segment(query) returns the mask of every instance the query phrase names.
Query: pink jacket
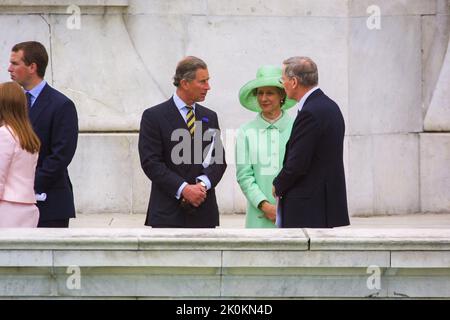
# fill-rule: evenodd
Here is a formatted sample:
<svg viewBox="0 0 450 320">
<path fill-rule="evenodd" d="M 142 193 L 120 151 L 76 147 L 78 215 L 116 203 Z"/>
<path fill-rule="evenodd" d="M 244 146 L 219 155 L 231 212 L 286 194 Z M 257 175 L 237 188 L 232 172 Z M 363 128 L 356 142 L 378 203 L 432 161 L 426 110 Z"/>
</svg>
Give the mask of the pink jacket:
<svg viewBox="0 0 450 320">
<path fill-rule="evenodd" d="M 0 127 L 0 200 L 22 203 L 36 203 L 35 196 L 34 187 L 35 171 L 38 157 L 38 153 L 32 154 L 21 148 L 20 144 L 14 137 L 11 129 L 4 125 Z"/>
</svg>

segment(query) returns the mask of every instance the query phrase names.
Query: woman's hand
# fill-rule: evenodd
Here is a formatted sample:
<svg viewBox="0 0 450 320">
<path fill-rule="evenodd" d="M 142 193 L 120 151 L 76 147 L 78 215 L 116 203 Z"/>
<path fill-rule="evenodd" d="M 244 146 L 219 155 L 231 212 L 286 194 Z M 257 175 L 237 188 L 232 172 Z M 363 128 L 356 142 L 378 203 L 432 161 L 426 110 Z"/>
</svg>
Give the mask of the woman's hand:
<svg viewBox="0 0 450 320">
<path fill-rule="evenodd" d="M 276 206 L 272 204 L 267 201 L 263 201 L 262 205 L 260 206 L 260 210 L 264 212 L 264 216 L 268 219 L 275 223 L 276 217 Z"/>
</svg>

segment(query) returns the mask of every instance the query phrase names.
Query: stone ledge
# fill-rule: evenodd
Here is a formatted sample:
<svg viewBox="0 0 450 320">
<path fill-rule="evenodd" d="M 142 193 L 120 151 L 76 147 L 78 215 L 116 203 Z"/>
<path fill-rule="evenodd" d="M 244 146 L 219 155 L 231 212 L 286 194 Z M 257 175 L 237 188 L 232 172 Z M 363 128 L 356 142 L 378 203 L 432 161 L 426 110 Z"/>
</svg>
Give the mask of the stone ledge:
<svg viewBox="0 0 450 320">
<path fill-rule="evenodd" d="M 63 230 L 59 229 L 3 229 L 0 235 L 0 250 L 144 250 L 211 250 L 234 251 L 238 250 L 269 251 L 281 250 L 302 251 L 308 250 L 313 251 L 358 251 L 362 250 L 367 251 L 450 250 L 450 228 L 435 229 L 419 228 L 391 228 L 387 229 L 351 228 L 344 228 L 330 229 L 168 229 L 134 228 L 127 229 L 119 228 L 80 228 Z"/>
<path fill-rule="evenodd" d="M 146 228 L 124 229 L 3 229 L 0 233 L 0 297 L 93 298 L 175 298 L 186 299 L 199 297 L 207 298 L 369 298 L 450 298 L 450 229 L 366 229 L 362 228 L 257 230 L 241 229 L 156 229 Z M 80 286 L 77 290 L 70 287 L 70 278 L 75 274 L 67 267 L 79 267 Z M 369 285 L 373 268 L 379 273 L 379 283 L 375 289 Z"/>
<path fill-rule="evenodd" d="M 117 229 L 79 229 L 66 230 L 50 229 L 3 229 L 0 235 L 0 250 L 9 249 L 19 250 L 23 249 L 44 250 L 162 250 L 299 250 L 308 250 L 308 241 L 301 229 L 280 230 L 275 229 L 269 230 L 216 229 L 153 229 L 149 228 Z"/>
<path fill-rule="evenodd" d="M 386 229 L 352 228 L 338 228 L 333 230 L 323 229 L 306 229 L 307 236 L 310 240 L 310 250 L 386 250 L 395 251 L 418 250 L 450 250 L 450 229 L 428 229 L 424 228 L 418 229 L 398 228 Z"/>
<path fill-rule="evenodd" d="M 112 6 L 127 7 L 129 4 L 129 0 L 77 0 L 75 4 L 73 0 L 0 0 L 0 7 L 2 6 L 17 7 L 21 6 L 44 7 L 49 7 L 62 6 L 67 7 L 74 4 L 80 7 L 103 7 Z"/>
</svg>

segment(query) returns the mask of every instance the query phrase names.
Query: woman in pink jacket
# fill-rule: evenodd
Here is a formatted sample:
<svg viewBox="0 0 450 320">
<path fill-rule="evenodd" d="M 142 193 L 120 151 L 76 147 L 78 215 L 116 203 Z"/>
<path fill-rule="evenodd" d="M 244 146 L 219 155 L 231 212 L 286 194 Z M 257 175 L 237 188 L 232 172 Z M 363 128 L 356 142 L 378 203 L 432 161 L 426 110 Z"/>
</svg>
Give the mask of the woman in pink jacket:
<svg viewBox="0 0 450 320">
<path fill-rule="evenodd" d="M 16 82 L 7 82 L 0 84 L 0 227 L 36 227 L 38 222 L 39 212 L 36 206 L 34 187 L 35 170 L 40 146 L 39 140 L 32 128 L 28 115 L 27 99 L 21 87 Z"/>
</svg>

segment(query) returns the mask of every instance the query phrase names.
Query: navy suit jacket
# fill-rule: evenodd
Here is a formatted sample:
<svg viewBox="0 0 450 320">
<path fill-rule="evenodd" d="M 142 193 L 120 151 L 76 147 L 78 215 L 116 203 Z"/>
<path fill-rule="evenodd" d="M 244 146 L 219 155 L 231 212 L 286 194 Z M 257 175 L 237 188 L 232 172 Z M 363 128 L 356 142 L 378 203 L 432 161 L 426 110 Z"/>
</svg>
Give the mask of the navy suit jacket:
<svg viewBox="0 0 450 320">
<path fill-rule="evenodd" d="M 294 122 L 292 132 L 286 146 L 286 150 L 282 169 L 279 174 L 274 180 L 276 194 L 281 197 L 280 203 L 281 207 L 281 226 L 287 228 L 299 228 L 303 227 L 316 228 L 325 228 L 349 225 L 344 168 L 343 163 L 343 145 L 345 130 L 344 120 L 338 105 L 318 88 L 307 98 L 302 109 L 298 114 Z"/>
<path fill-rule="evenodd" d="M 47 84 L 46 84 L 33 105 L 29 114 L 32 125 L 41 142 L 41 146 L 36 171 L 34 188 L 36 193 L 46 193 L 48 198 L 44 201 L 38 201 L 37 204 L 40 214 L 40 221 L 59 220 L 75 217 L 75 208 L 72 187 L 67 168 L 72 160 L 76 149 L 78 137 L 78 121 L 77 114 L 74 103 L 64 95 Z"/>
<path fill-rule="evenodd" d="M 142 169 L 151 181 L 152 185 L 146 220 L 145 224 L 150 226 L 159 225 L 178 227 L 214 227 L 219 225 L 219 212 L 214 189 L 221 179 L 226 169 L 225 155 L 219 134 L 216 134 L 213 157 L 222 158 L 212 162 L 208 167 L 204 168 L 201 164 L 212 140 L 212 135 L 206 134 L 204 142 L 201 136 L 210 129 L 219 129 L 217 114 L 213 111 L 196 103 L 195 112 L 196 121 L 201 121 L 202 131 L 197 125 L 193 140 L 189 135 L 187 139 L 171 137 L 175 130 L 182 129 L 181 133 L 189 133 L 185 122 L 172 98 L 167 101 L 144 111 L 141 121 L 139 139 L 139 152 Z M 211 182 L 211 189 L 207 191 L 207 198 L 201 205 L 192 212 L 188 212 L 180 206 L 180 201 L 175 196 L 182 183 L 196 184 L 196 177 L 205 174 Z M 186 150 L 180 151 L 181 141 L 188 141 Z M 178 156 L 183 156 L 186 161 L 179 163 Z M 223 157 L 219 157 L 220 153 L 215 150 L 221 150 Z"/>
</svg>

